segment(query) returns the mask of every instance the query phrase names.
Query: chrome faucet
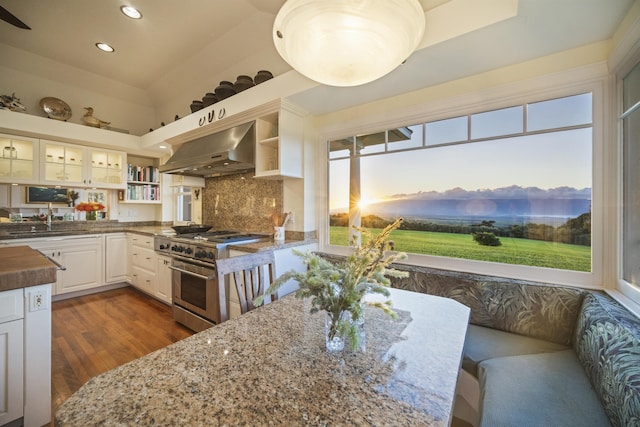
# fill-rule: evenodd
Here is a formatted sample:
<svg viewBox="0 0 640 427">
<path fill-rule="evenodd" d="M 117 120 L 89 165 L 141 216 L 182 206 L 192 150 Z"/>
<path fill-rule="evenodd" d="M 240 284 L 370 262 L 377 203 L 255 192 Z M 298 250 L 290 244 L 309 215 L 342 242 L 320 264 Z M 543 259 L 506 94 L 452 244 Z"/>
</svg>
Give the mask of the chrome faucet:
<svg viewBox="0 0 640 427">
<path fill-rule="evenodd" d="M 52 207 L 52 203 L 48 203 L 47 215 L 46 222 L 47 231 L 51 231 L 52 229 L 52 218 L 53 214 Z"/>
</svg>

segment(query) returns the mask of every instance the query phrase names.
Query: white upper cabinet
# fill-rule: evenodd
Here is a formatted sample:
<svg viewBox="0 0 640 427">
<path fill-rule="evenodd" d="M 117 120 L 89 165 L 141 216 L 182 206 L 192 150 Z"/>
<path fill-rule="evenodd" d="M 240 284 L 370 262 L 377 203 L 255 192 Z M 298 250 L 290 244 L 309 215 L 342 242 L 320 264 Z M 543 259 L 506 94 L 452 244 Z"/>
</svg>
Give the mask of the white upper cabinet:
<svg viewBox="0 0 640 427">
<path fill-rule="evenodd" d="M 44 182 L 48 184 L 52 184 L 75 185 L 80 186 L 89 184 L 86 179 L 84 172 L 84 147 L 59 143 L 51 141 L 41 140 L 42 169 L 41 174 Z"/>
<path fill-rule="evenodd" d="M 0 182 L 9 183 L 17 183 L 34 184 L 38 183 L 39 177 L 38 159 L 39 151 L 39 142 L 37 139 L 0 134 L 0 148 L 2 152 L 0 159 Z"/>
<path fill-rule="evenodd" d="M 276 112 L 261 116 L 256 121 L 256 133 L 257 137 L 255 157 L 255 176 L 259 178 L 281 178 L 285 177 L 298 178 L 303 178 L 304 119 L 300 114 L 283 106 Z"/>
<path fill-rule="evenodd" d="M 84 187 L 115 188 L 122 189 L 126 188 L 125 175 L 126 154 L 122 152 L 99 149 L 45 140 L 40 140 L 41 166 L 40 178 L 44 184 L 55 185 L 70 185 Z"/>
<path fill-rule="evenodd" d="M 122 152 L 104 150 L 90 148 L 89 151 L 91 160 L 90 167 L 90 178 L 93 185 L 102 188 L 125 188 L 126 164 L 127 161 L 126 154 Z"/>
</svg>

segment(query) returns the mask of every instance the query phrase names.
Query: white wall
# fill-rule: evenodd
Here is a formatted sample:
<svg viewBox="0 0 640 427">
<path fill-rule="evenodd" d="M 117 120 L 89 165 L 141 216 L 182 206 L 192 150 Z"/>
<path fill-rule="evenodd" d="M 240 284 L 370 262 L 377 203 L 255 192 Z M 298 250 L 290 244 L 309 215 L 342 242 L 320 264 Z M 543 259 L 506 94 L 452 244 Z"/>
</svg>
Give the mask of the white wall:
<svg viewBox="0 0 640 427">
<path fill-rule="evenodd" d="M 86 72 L 0 43 L 0 94 L 7 95 L 15 94 L 27 108 L 27 114 L 47 117 L 38 104 L 43 97 L 53 97 L 61 99 L 71 107 L 72 116 L 68 122 L 84 124 L 82 118 L 85 113 L 84 107 L 94 107 L 94 116 L 111 123 L 112 128 L 128 130 L 131 135 L 141 135 L 149 131 L 150 127 L 159 127 L 159 122 L 155 124 L 155 110 L 146 92 L 133 87 Z"/>
</svg>

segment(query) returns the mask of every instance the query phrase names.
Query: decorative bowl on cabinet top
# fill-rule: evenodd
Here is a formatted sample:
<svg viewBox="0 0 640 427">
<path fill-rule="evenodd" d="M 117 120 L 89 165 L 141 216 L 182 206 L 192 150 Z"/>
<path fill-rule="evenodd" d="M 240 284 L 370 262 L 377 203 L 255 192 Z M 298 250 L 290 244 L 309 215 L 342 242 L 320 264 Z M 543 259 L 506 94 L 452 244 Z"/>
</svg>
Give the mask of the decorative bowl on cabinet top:
<svg viewBox="0 0 640 427">
<path fill-rule="evenodd" d="M 40 100 L 39 104 L 43 111 L 47 114 L 48 118 L 64 121 L 66 121 L 72 116 L 72 111 L 68 104 L 61 100 L 57 98 L 51 97 L 45 97 Z"/>
</svg>

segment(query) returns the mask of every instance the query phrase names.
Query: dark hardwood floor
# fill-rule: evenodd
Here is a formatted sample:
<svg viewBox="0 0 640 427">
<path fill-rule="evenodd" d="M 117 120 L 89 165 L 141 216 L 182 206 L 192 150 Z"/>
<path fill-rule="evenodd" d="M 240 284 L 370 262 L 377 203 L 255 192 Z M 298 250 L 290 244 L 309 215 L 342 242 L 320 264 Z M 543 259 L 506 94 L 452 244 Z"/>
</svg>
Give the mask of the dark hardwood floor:
<svg viewBox="0 0 640 427">
<path fill-rule="evenodd" d="M 173 320 L 170 307 L 130 287 L 55 302 L 52 305 L 52 417 L 59 405 L 91 378 L 95 376 L 189 336 L 194 333 Z"/>
</svg>

